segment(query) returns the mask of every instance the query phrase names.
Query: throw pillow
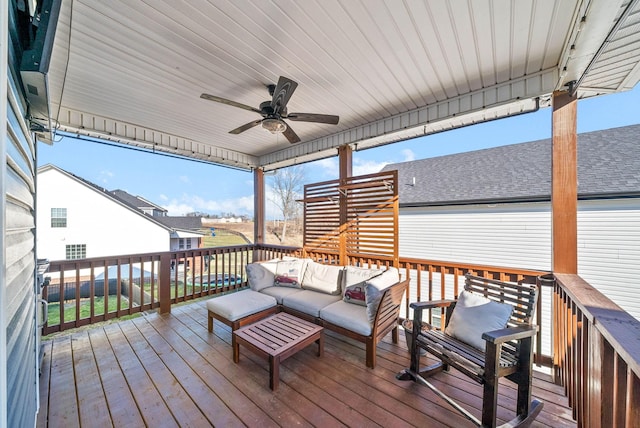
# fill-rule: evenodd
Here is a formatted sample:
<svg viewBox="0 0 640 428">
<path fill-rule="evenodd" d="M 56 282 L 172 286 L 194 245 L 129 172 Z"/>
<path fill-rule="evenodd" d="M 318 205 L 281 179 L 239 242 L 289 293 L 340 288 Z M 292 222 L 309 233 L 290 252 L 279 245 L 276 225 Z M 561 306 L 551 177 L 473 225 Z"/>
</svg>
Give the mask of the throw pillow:
<svg viewBox="0 0 640 428">
<path fill-rule="evenodd" d="M 341 292 L 341 281 L 343 268 L 341 266 L 320 264 L 314 261 L 309 261 L 304 270 L 304 275 L 302 281 L 302 288 L 332 295 L 339 295 Z"/>
<path fill-rule="evenodd" d="M 378 269 L 369 269 L 352 266 L 346 266 L 343 274 L 344 292 L 343 300 L 348 303 L 366 306 L 365 293 L 366 281 L 382 274 L 385 271 Z"/>
<path fill-rule="evenodd" d="M 359 305 L 366 306 L 365 287 L 365 281 L 346 287 L 343 299 L 345 302 Z"/>
<path fill-rule="evenodd" d="M 363 268 L 352 266 L 348 266 L 344 268 L 344 278 L 345 292 L 347 287 L 354 285 L 363 285 L 368 280 L 383 273 L 384 271 L 380 269 L 373 269 Z"/>
<path fill-rule="evenodd" d="M 400 281 L 400 277 L 398 269 L 394 267 L 390 267 L 381 274 L 371 279 L 366 282 L 365 291 L 367 316 L 370 323 L 375 322 L 375 316 L 383 294 L 386 289 Z"/>
<path fill-rule="evenodd" d="M 274 282 L 275 287 L 276 286 L 297 288 L 301 288 L 300 282 L 302 277 L 303 271 L 306 261 L 300 260 L 289 260 L 287 261 L 279 261 L 277 264 Z"/>
<path fill-rule="evenodd" d="M 255 291 L 259 291 L 265 288 L 270 287 L 274 285 L 275 276 L 274 272 L 269 269 L 267 263 L 251 263 L 246 266 L 246 270 L 249 284 L 250 288 Z"/>
<path fill-rule="evenodd" d="M 448 325 L 444 332 L 478 349 L 484 351 L 487 343 L 482 338 L 482 333 L 505 328 L 511 316 L 513 310 L 513 306 L 505 303 L 500 303 L 489 299 L 483 296 L 469 292 L 465 290 L 460 295 Z"/>
</svg>

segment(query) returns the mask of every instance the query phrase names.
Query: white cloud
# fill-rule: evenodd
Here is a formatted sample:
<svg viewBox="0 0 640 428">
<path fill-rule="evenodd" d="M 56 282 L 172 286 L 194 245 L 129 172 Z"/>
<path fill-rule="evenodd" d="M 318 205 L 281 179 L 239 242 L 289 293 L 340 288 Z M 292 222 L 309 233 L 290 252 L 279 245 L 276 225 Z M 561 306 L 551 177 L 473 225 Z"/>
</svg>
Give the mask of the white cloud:
<svg viewBox="0 0 640 428">
<path fill-rule="evenodd" d="M 241 196 L 237 198 L 222 200 L 211 200 L 205 199 L 200 196 L 191 194 L 184 194 L 179 198 L 174 198 L 170 200 L 165 197 L 162 207 L 168 210 L 168 215 L 173 216 L 181 216 L 191 212 L 197 211 L 215 214 L 219 214 L 222 212 L 231 212 L 241 216 L 243 214 L 253 216 L 254 206 L 253 195 Z"/>
<path fill-rule="evenodd" d="M 382 168 L 390 162 L 378 162 L 370 160 L 365 160 L 354 158 L 353 163 L 352 174 L 355 176 L 363 175 L 380 172 Z"/>
<path fill-rule="evenodd" d="M 164 194 L 160 194 L 159 197 L 162 201 L 167 201 L 170 199 Z"/>
<path fill-rule="evenodd" d="M 183 176 L 179 176 L 179 180 L 184 183 L 190 183 L 190 180 L 188 176 L 182 175 Z"/>
<path fill-rule="evenodd" d="M 323 159 L 313 162 L 313 166 L 317 166 L 322 171 L 322 175 L 328 177 L 337 178 L 339 174 L 338 157 L 332 157 Z"/>
<path fill-rule="evenodd" d="M 404 157 L 403 162 L 407 162 L 415 160 L 415 156 L 414 152 L 410 149 L 403 149 L 401 152 L 403 156 Z"/>
<path fill-rule="evenodd" d="M 103 183 L 109 183 L 109 179 L 113 178 L 114 177 L 114 173 L 108 170 L 101 170 L 99 174 L 100 181 Z"/>
</svg>

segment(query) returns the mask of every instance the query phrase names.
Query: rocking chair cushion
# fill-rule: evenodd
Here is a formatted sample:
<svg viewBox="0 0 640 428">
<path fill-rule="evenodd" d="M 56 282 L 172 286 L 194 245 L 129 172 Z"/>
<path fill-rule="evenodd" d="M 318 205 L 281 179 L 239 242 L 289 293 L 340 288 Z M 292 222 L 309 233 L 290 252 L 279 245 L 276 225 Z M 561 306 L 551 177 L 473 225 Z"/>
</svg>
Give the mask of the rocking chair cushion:
<svg viewBox="0 0 640 428">
<path fill-rule="evenodd" d="M 485 350 L 485 342 L 482 338 L 482 333 L 505 328 L 509 320 L 513 310 L 513 306 L 505 303 L 501 303 L 487 299 L 483 296 L 465 291 L 460 294 L 448 325 L 445 330 L 445 333 L 458 339 L 474 347 L 483 351 Z"/>
</svg>

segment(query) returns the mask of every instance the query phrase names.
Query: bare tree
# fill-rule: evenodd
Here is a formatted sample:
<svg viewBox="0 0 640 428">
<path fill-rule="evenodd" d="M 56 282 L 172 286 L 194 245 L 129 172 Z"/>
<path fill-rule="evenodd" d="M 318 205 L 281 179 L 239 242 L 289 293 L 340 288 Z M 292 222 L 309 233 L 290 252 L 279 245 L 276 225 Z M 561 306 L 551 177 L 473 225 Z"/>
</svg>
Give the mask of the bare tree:
<svg viewBox="0 0 640 428">
<path fill-rule="evenodd" d="M 278 238 L 281 244 L 285 241 L 288 220 L 296 218 L 300 212 L 300 205 L 296 200 L 302 198 L 302 191 L 305 178 L 305 172 L 303 166 L 298 165 L 279 170 L 271 177 L 273 196 L 271 200 L 280 210 L 282 217 L 282 231 Z"/>
</svg>

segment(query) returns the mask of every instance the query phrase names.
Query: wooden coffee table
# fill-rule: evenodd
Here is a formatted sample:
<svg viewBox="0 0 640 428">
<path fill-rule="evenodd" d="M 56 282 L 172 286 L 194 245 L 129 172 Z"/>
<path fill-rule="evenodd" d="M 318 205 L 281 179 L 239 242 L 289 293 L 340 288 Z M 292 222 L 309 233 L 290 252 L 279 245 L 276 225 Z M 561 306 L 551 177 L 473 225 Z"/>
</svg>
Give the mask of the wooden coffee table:
<svg viewBox="0 0 640 428">
<path fill-rule="evenodd" d="M 289 314 L 282 312 L 233 331 L 232 340 L 234 362 L 238 364 L 240 355 L 239 346 L 243 345 L 257 354 L 269 358 L 270 376 L 269 385 L 272 390 L 277 390 L 279 382 L 279 363 L 314 342 L 318 343 L 318 356 L 322 356 L 324 351 L 324 328 Z"/>
</svg>

